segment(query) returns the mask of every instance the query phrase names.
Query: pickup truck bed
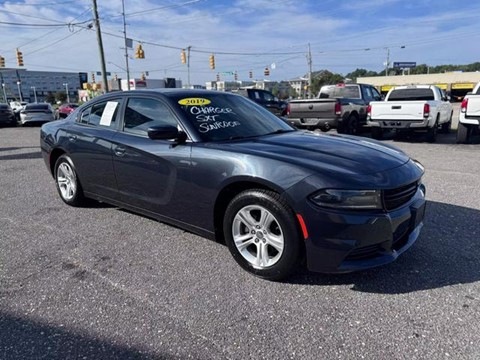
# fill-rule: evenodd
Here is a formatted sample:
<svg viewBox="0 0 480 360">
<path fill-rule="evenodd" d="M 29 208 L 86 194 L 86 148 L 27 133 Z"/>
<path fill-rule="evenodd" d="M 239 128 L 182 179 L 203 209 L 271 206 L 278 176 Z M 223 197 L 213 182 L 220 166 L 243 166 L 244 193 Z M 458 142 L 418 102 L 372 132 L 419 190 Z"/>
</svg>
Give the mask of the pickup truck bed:
<svg viewBox="0 0 480 360">
<path fill-rule="evenodd" d="M 316 99 L 296 100 L 290 101 L 287 111 L 288 121 L 292 124 L 299 128 L 314 129 L 318 128 L 323 131 L 327 131 L 331 128 L 337 128 L 338 133 L 356 134 L 360 127 L 366 123 L 366 107 L 370 101 L 382 99 L 377 90 L 370 85 L 362 84 L 338 84 L 336 85 L 327 85 L 322 87 Z"/>
</svg>

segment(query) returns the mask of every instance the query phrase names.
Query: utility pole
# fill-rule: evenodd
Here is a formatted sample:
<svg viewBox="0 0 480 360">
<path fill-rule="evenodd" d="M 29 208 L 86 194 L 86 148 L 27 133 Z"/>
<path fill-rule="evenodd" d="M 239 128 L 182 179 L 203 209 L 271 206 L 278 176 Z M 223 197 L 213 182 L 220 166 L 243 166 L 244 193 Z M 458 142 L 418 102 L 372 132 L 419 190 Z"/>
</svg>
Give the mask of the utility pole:
<svg viewBox="0 0 480 360">
<path fill-rule="evenodd" d="M 188 86 L 190 89 L 190 54 L 191 46 L 188 46 L 187 49 L 187 63 L 188 79 Z"/>
<path fill-rule="evenodd" d="M 93 2 L 93 11 L 95 26 L 96 26 L 97 40 L 99 49 L 101 65 L 102 76 L 102 80 L 104 85 L 104 93 L 108 92 L 108 87 L 106 69 L 104 52 L 102 38 L 99 18 L 98 13 L 97 2 L 96 0 L 92 0 Z"/>
<path fill-rule="evenodd" d="M 385 71 L 385 76 L 388 76 L 388 70 L 390 62 L 390 50 L 387 46 L 386 50 L 387 48 L 387 55 Z"/>
<path fill-rule="evenodd" d="M 312 60 L 311 47 L 309 42 L 308 45 L 308 52 L 307 59 L 309 68 L 308 79 L 308 98 L 311 98 L 312 75 Z"/>
<path fill-rule="evenodd" d="M 126 32 L 126 28 L 125 9 L 125 5 L 124 0 L 122 0 L 122 8 L 123 24 L 123 28 L 125 47 L 125 59 L 126 65 L 127 85 L 127 89 L 130 90 L 130 74 L 129 70 L 128 51 L 128 46 Z"/>
</svg>

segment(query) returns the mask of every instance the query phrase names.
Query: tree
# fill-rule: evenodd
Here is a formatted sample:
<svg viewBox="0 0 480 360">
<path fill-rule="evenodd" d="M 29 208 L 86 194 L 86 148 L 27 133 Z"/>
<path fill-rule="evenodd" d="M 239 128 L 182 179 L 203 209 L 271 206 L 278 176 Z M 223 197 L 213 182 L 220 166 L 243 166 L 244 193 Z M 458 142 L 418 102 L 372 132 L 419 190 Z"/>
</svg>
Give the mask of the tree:
<svg viewBox="0 0 480 360">
<path fill-rule="evenodd" d="M 51 104 L 54 104 L 55 102 L 55 96 L 51 93 L 53 92 L 48 92 L 45 98 L 45 101 Z"/>
<path fill-rule="evenodd" d="M 379 74 L 377 72 L 364 69 L 361 69 L 357 68 L 356 70 L 350 73 L 346 74 L 346 78 L 352 79 L 353 82 L 356 82 L 358 77 L 370 77 L 379 76 Z"/>
<path fill-rule="evenodd" d="M 332 73 L 327 70 L 322 70 L 312 73 L 312 79 L 311 92 L 314 96 L 319 92 L 320 88 L 324 85 L 335 84 L 344 82 L 344 78 L 341 74 Z"/>
<path fill-rule="evenodd" d="M 67 96 L 65 92 L 57 92 L 55 95 L 55 99 L 58 101 L 62 102 L 62 103 L 66 101 L 67 100 Z"/>
</svg>

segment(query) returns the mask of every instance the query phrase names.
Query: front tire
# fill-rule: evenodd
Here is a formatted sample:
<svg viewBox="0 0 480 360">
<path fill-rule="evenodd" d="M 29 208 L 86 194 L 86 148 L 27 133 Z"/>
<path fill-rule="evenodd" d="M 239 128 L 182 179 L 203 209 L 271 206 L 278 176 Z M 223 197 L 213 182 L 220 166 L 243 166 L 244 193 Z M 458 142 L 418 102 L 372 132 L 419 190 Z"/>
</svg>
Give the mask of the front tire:
<svg viewBox="0 0 480 360">
<path fill-rule="evenodd" d="M 294 213 L 287 204 L 277 193 L 271 191 L 258 189 L 251 189 L 238 194 L 227 207 L 223 223 L 223 227 L 226 243 L 233 257 L 242 268 L 259 277 L 270 280 L 279 280 L 284 278 L 292 272 L 299 261 L 301 237 Z"/>
<path fill-rule="evenodd" d="M 77 207 L 85 204 L 86 202 L 82 187 L 79 180 L 74 166 L 72 160 L 65 154 L 58 158 L 55 164 L 54 173 L 55 182 L 57 190 L 61 198 L 66 204 Z"/>
<path fill-rule="evenodd" d="M 445 134 L 446 134 L 450 133 L 452 124 L 453 112 L 451 114 L 448 122 L 442 124 L 441 128 L 441 132 Z"/>
</svg>

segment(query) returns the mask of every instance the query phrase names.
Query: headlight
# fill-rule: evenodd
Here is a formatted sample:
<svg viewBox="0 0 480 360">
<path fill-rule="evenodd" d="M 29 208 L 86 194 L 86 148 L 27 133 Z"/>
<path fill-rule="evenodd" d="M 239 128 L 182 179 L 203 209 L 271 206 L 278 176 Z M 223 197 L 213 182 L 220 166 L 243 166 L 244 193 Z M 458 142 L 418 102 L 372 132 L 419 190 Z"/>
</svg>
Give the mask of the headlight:
<svg viewBox="0 0 480 360">
<path fill-rule="evenodd" d="M 377 190 L 348 190 L 326 189 L 317 192 L 310 196 L 310 200 L 317 205 L 324 207 L 343 209 L 356 209 L 360 210 L 367 209 L 383 209 L 381 192 Z"/>
<path fill-rule="evenodd" d="M 412 159 L 413 163 L 422 171 L 423 174 L 425 172 L 425 168 L 418 160 L 414 159 Z"/>
</svg>

